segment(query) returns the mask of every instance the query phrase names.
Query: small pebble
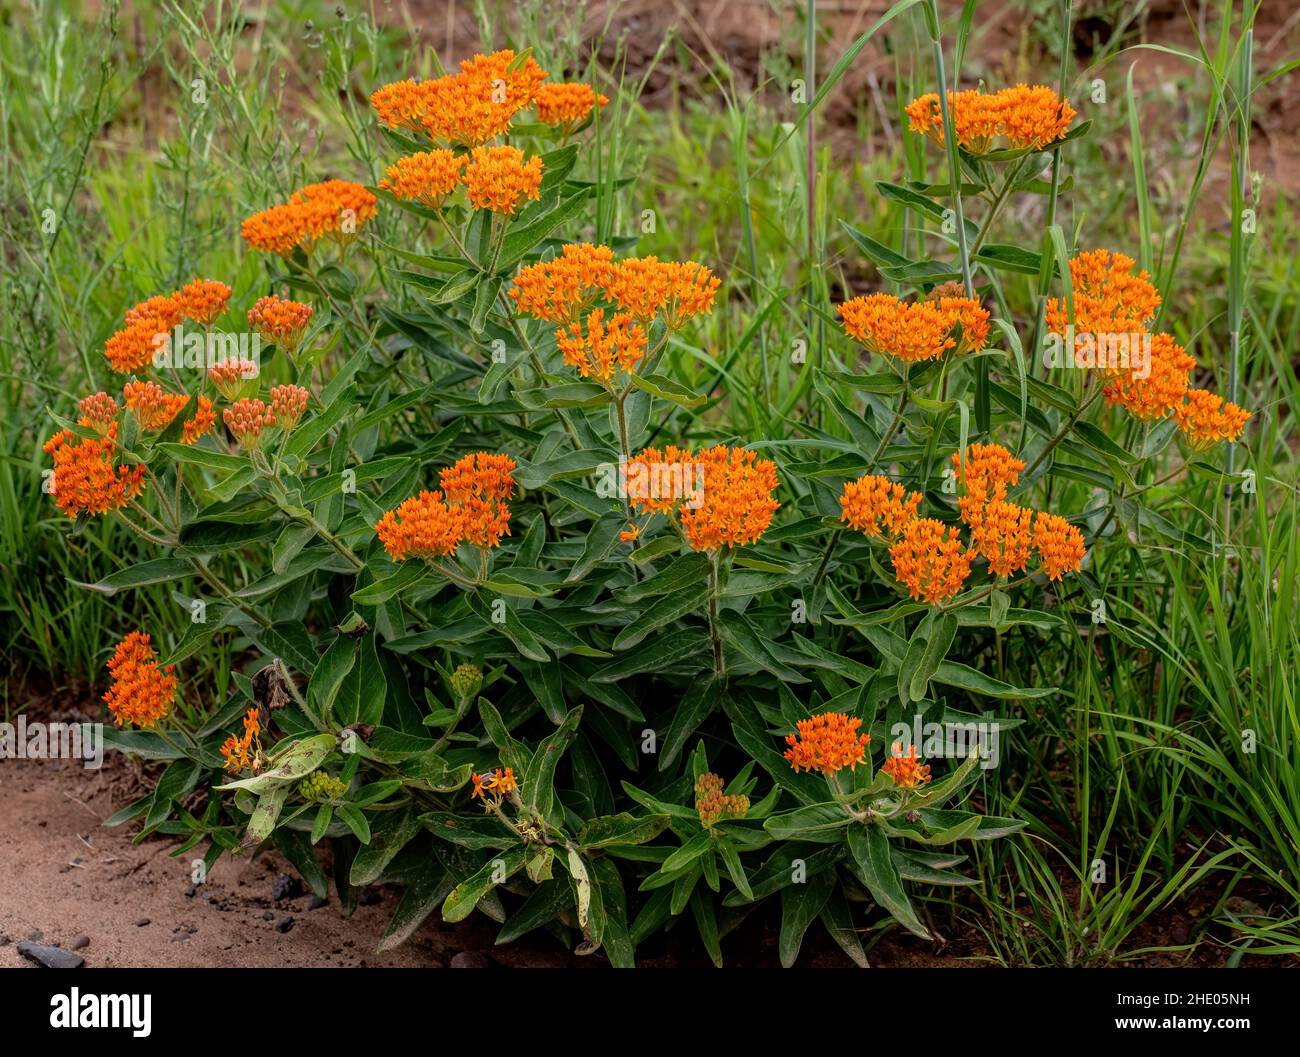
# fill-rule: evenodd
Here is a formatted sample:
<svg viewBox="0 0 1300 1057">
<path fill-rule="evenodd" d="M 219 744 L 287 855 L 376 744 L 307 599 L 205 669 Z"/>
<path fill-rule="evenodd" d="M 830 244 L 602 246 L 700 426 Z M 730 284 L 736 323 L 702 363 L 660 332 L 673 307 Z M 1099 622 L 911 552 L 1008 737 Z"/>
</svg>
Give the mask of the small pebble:
<svg viewBox="0 0 1300 1057">
<path fill-rule="evenodd" d="M 453 956 L 450 964 L 452 968 L 463 968 L 482 969 L 491 968 L 492 964 L 490 958 L 481 951 L 463 951 Z"/>
<path fill-rule="evenodd" d="M 90 938 L 85 934 L 79 934 L 72 939 L 68 945 L 68 949 L 73 950 L 80 950 L 90 945 Z"/>
<path fill-rule="evenodd" d="M 275 930 L 281 933 L 286 933 L 292 929 L 294 925 L 294 918 L 291 916 L 286 916 L 276 923 Z"/>
<path fill-rule="evenodd" d="M 140 927 L 148 926 L 151 922 L 150 917 L 142 917 L 134 921 L 135 926 Z"/>
<path fill-rule="evenodd" d="M 308 910 L 314 910 L 319 909 L 328 905 L 328 900 L 314 894 L 308 904 Z"/>
</svg>

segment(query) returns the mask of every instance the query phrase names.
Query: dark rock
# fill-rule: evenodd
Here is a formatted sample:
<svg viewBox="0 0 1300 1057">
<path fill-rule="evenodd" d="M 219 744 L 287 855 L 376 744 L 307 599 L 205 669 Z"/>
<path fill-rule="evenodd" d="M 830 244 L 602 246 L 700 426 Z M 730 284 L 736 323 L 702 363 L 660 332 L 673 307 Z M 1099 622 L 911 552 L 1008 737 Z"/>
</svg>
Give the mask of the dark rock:
<svg viewBox="0 0 1300 1057">
<path fill-rule="evenodd" d="M 268 909 L 264 911 L 262 916 L 264 921 L 273 921 L 275 916 L 274 912 Z"/>
<path fill-rule="evenodd" d="M 11 938 L 6 934 L 0 934 L 0 947 L 7 946 L 11 942 Z"/>
<path fill-rule="evenodd" d="M 192 884 L 185 890 L 185 896 L 188 898 L 193 898 L 197 893 L 197 886 Z"/>
<path fill-rule="evenodd" d="M 148 917 L 142 917 L 135 920 L 134 924 L 138 927 L 142 927 L 150 925 L 152 920 Z"/>
<path fill-rule="evenodd" d="M 39 943 L 44 939 L 44 934 L 42 930 L 38 929 L 33 929 L 27 936 L 27 941 Z"/>
<path fill-rule="evenodd" d="M 308 910 L 314 910 L 319 909 L 328 905 L 328 900 L 314 894 L 308 904 Z"/>
<path fill-rule="evenodd" d="M 72 939 L 68 945 L 68 950 L 80 950 L 90 945 L 90 940 L 88 936 L 84 934 L 79 934 Z"/>
<path fill-rule="evenodd" d="M 382 902 L 382 894 L 375 890 L 370 888 L 362 888 L 358 894 L 358 904 L 365 906 L 374 905 Z"/>
<path fill-rule="evenodd" d="M 42 945 L 24 940 L 17 945 L 18 952 L 32 961 L 44 967 L 51 968 L 78 968 L 84 964 L 84 958 L 58 947 Z"/>
<path fill-rule="evenodd" d="M 463 951 L 453 956 L 450 964 L 452 968 L 486 969 L 492 967 L 491 959 L 484 953 L 480 951 Z"/>
<path fill-rule="evenodd" d="M 284 900 L 293 898 L 301 894 L 302 889 L 299 881 L 296 877 L 282 873 L 276 875 L 272 883 L 272 899 L 278 902 Z"/>
<path fill-rule="evenodd" d="M 286 933 L 292 929 L 294 925 L 294 918 L 291 916 L 286 916 L 276 923 L 275 928 L 277 932 Z"/>
</svg>

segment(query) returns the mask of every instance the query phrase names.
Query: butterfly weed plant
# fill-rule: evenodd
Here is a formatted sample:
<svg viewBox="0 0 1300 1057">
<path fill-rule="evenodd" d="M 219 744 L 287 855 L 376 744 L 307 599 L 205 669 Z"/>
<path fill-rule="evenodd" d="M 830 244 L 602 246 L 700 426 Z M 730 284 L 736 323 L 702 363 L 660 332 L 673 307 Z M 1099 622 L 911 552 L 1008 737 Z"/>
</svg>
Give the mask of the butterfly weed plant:
<svg viewBox="0 0 1300 1057">
<path fill-rule="evenodd" d="M 1144 495 L 1244 433 L 1251 413 L 1190 380 L 1197 362 L 1158 324 L 1161 302 L 1150 276 L 1118 248 L 1068 250 L 1058 226 L 1034 248 L 996 243 L 999 213 L 1022 195 L 1040 195 L 1090 126 L 1047 85 L 946 89 L 904 101 L 911 135 L 929 140 L 950 177 L 946 185 L 881 184 L 880 193 L 952 232 L 953 259 L 904 256 L 839 218 L 853 247 L 901 292 L 847 295 L 826 322 L 861 351 L 848 372 L 815 367 L 815 391 L 853 443 L 820 446 L 823 430 L 790 423 L 791 446 L 723 434 L 707 409 L 729 394 L 700 391 L 674 377 L 670 347 L 729 295 L 710 263 L 639 255 L 634 238 L 589 241 L 600 190 L 584 173 L 617 87 L 559 79 L 526 52 L 496 51 L 433 78 L 372 86 L 373 138 L 390 160 L 375 185 L 328 177 L 240 219 L 244 246 L 263 266 L 266 295 L 239 305 L 225 280 L 201 277 L 128 308 L 102 353 L 114 387 L 86 396 L 47 441 L 49 500 L 71 520 L 117 518 L 156 554 L 86 587 L 109 594 L 165 583 L 192 614 L 188 632 L 171 642 L 131 629 L 108 662 L 112 746 L 166 764 L 151 792 L 110 820 L 176 836 L 208 865 L 272 842 L 321 896 L 332 879 L 346 909 L 360 886 L 399 882 L 405 891 L 381 945 L 400 944 L 433 912 L 452 922 L 479 911 L 501 924 L 501 942 L 543 927 L 621 967 L 634 965 L 638 946 L 683 918 L 718 965 L 730 930 L 762 902 L 779 908 L 781 961 L 791 965 L 815 923 L 861 966 L 867 930 L 894 926 L 935 938 L 919 886 L 966 886 L 969 842 L 1014 840 L 1024 821 L 987 814 L 979 777 L 997 762 L 998 734 L 1034 719 L 1017 710 L 1057 687 L 1013 684 L 977 661 L 989 636 L 1069 632 L 1098 590 L 1088 568 L 1136 528 L 1162 530 Z M 186 662 L 217 639 L 243 662 L 230 700 L 207 711 Z M 1035 278 L 1042 294 L 1038 319 L 1019 331 L 992 286 L 1002 272 Z M 1024 348 L 1056 350 L 1046 379 L 1026 371 Z M 426 356 L 447 367 L 429 382 L 409 366 Z M 1155 479 L 1152 460 L 1177 448 L 1178 466 Z M 980 224 L 962 215 L 962 198 L 986 202 Z M 1097 404 L 1110 408 L 1106 431 L 1084 419 Z"/>
</svg>

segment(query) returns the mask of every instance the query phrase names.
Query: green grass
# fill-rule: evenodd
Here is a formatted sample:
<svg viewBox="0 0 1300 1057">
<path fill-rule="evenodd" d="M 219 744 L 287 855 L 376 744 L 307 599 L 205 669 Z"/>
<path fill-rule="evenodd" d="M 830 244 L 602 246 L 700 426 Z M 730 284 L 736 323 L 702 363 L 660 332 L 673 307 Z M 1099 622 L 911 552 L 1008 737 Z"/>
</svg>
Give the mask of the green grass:
<svg viewBox="0 0 1300 1057">
<path fill-rule="evenodd" d="M 979 848 L 975 895 L 933 894 L 955 923 L 975 918 L 995 960 L 1008 964 L 1107 964 L 1143 953 L 1147 926 L 1200 891 L 1211 901 L 1187 943 L 1233 943 L 1256 954 L 1300 954 L 1300 756 L 1296 432 L 1300 387 L 1291 355 L 1300 337 L 1296 276 L 1297 202 L 1280 187 L 1265 209 L 1240 146 L 1250 92 L 1277 72 L 1248 67 L 1249 12 L 1227 3 L 1211 14 L 1209 36 L 1180 64 L 1174 93 L 1137 91 L 1126 72 L 1147 54 L 1131 31 L 1079 70 L 1070 59 L 1057 4 L 1026 4 L 1038 80 L 1062 79 L 1072 100 L 1086 99 L 1093 79 L 1106 79 L 1108 103 L 1078 106 L 1095 126 L 1063 159 L 1059 192 L 998 216 L 994 241 L 1038 248 L 1054 219 L 1070 247 L 1108 246 L 1148 260 L 1164 297 L 1163 324 L 1202 362 L 1204 379 L 1257 411 L 1246 442 L 1216 468 L 1255 471 L 1255 494 L 1209 468 L 1151 487 L 1176 460 L 1172 447 L 1138 487 L 1161 518 L 1089 568 L 1088 591 L 1048 598 L 1079 631 L 991 634 L 980 657 L 1014 683 L 1062 687 L 1023 717 L 981 793 L 990 812 L 1029 820 L 1025 838 Z M 110 643 L 125 629 L 146 624 L 174 643 L 187 629 L 184 602 L 156 589 L 107 598 L 75 587 L 143 556 L 126 533 L 106 522 L 82 525 L 71 538 L 41 490 L 49 410 L 69 415 L 76 397 L 110 383 L 98 351 L 128 304 L 201 273 L 230 281 L 241 303 L 258 290 L 260 266 L 240 245 L 237 220 L 309 180 L 336 174 L 377 182 L 387 154 L 369 119 L 367 92 L 385 80 L 434 72 L 430 50 L 413 46 L 400 25 L 378 30 L 356 5 L 276 3 L 251 23 L 219 4 L 200 22 L 182 5 L 156 8 L 128 27 L 112 13 L 86 23 L 76 5 L 40 4 L 0 41 L 0 233 L 4 246 L 0 292 L 0 607 L 9 682 L 46 672 L 57 681 L 95 681 Z M 902 106 L 935 83 L 928 32 L 918 7 L 878 30 L 895 60 L 883 108 L 863 102 L 852 129 L 832 129 L 786 91 L 808 38 L 820 40 L 818 89 L 832 79 L 845 44 L 800 15 L 788 49 L 764 57 L 764 85 L 750 98 L 720 58 L 667 40 L 654 61 L 677 76 L 672 106 L 650 114 L 637 101 L 647 69 L 597 68 L 613 99 L 597 130 L 601 198 L 592 238 L 637 240 L 638 252 L 704 261 L 727 278 L 719 310 L 671 345 L 671 371 L 689 386 L 715 389 L 699 431 L 795 450 L 792 439 L 856 440 L 835 406 L 863 409 L 863 398 L 846 388 L 814 388 L 812 366 L 847 370 L 859 354 L 835 327 L 834 305 L 849 296 L 890 287 L 856 248 L 845 223 L 889 246 L 957 260 L 956 243 L 877 193 L 877 181 L 947 182 L 947 158 L 907 133 Z M 477 5 L 484 45 L 535 43 L 542 64 L 585 75 L 595 52 L 550 6 L 532 2 L 507 19 L 495 5 Z M 1036 276 L 1020 276 L 987 291 L 1023 335 L 1032 334 L 1044 291 Z M 977 4 L 969 23 L 944 23 L 946 76 L 960 84 L 983 43 Z M 212 646 L 192 658 L 222 701 L 229 677 L 227 651 Z M 1061 509 L 1089 510 L 1097 500 L 1082 483 L 1051 497 Z M 1208 174 L 1227 175 L 1228 201 L 1205 197 Z M 406 237 L 392 216 L 377 224 L 381 242 Z M 1259 210 L 1257 237 L 1241 237 L 1240 214 Z M 1107 622 L 1091 623 L 1091 598 L 1106 598 Z M 398 298 L 372 275 L 366 298 Z M 987 205 L 965 200 L 966 215 L 980 223 Z M 887 418 L 894 410 L 867 396 L 866 407 Z M 1111 520 L 1099 506 L 1090 529 Z"/>
</svg>

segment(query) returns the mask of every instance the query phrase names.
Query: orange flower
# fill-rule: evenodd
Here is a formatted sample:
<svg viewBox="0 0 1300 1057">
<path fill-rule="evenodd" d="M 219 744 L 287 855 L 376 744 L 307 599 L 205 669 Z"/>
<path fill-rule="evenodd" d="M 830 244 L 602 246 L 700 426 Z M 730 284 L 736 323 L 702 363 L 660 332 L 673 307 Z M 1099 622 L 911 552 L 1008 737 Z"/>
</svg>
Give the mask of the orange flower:
<svg viewBox="0 0 1300 1057">
<path fill-rule="evenodd" d="M 178 293 L 153 296 L 135 305 L 125 313 L 123 323 L 128 327 L 143 319 L 159 320 L 163 325 L 160 329 L 171 330 L 183 319 L 182 308 Z"/>
<path fill-rule="evenodd" d="M 755 542 L 768 527 L 779 504 L 772 495 L 780 483 L 772 461 L 758 458 L 754 452 L 723 446 L 716 446 L 692 455 L 698 472 L 702 471 L 698 506 L 683 506 L 679 514 L 682 529 L 691 548 L 697 551 L 711 551 Z"/>
<path fill-rule="evenodd" d="M 534 100 L 538 119 L 541 123 L 553 126 L 563 126 L 566 133 L 574 126 L 586 119 L 596 106 L 604 107 L 609 101 L 605 95 L 596 93 L 590 84 L 583 82 L 572 83 L 562 82 L 541 85 L 538 89 Z"/>
<path fill-rule="evenodd" d="M 975 89 L 947 94 L 958 144 L 970 153 L 981 154 L 988 152 L 999 137 L 1004 137 L 1012 149 L 1041 149 L 1064 135 L 1077 112 L 1050 87 L 1019 85 L 990 94 Z M 930 93 L 916 99 L 905 108 L 913 132 L 931 135 L 940 146 L 944 146 L 944 131 L 938 94 Z"/>
<path fill-rule="evenodd" d="M 583 243 L 563 245 L 559 255 L 548 261 L 540 262 L 521 268 L 508 295 L 516 301 L 519 313 L 558 324 L 566 324 L 577 320 L 581 312 L 589 307 L 595 294 L 607 286 L 612 270 L 613 252 L 608 246 Z"/>
<path fill-rule="evenodd" d="M 1034 519 L 1034 511 L 1010 503 L 999 497 L 988 502 L 971 523 L 971 542 L 978 554 L 989 562 L 990 571 L 998 577 L 1027 569 L 1033 543 L 1032 527 Z"/>
<path fill-rule="evenodd" d="M 472 790 L 471 799 L 483 799 L 485 811 L 491 812 L 499 807 L 504 797 L 518 790 L 519 784 L 511 767 L 497 769 L 489 774 L 483 775 L 471 773 Z"/>
<path fill-rule="evenodd" d="M 1178 428 L 1184 433 L 1191 448 L 1198 452 L 1205 451 L 1224 440 L 1235 443 L 1242 433 L 1251 413 L 1207 390 L 1193 389 L 1186 392 L 1186 403 L 1176 408 L 1174 413 Z"/>
<path fill-rule="evenodd" d="M 603 309 L 595 309 L 587 317 L 585 335 L 579 322 L 571 323 L 568 330 L 556 330 L 556 341 L 566 364 L 576 367 L 583 378 L 594 377 L 608 384 L 617 370 L 621 370 L 631 376 L 646 353 L 646 335 L 641 327 L 633 324 L 631 315 L 624 313 L 614 314 L 606 327 Z"/>
<path fill-rule="evenodd" d="M 448 502 L 464 510 L 463 538 L 478 547 L 489 548 L 497 546 L 504 535 L 508 535 L 510 511 L 506 503 L 514 494 L 515 484 L 512 474 L 517 465 L 515 460 L 508 455 L 479 452 L 465 456 L 440 473 L 440 483 Z"/>
<path fill-rule="evenodd" d="M 513 50 L 503 49 L 487 55 L 477 53 L 473 58 L 461 61 L 458 77 L 467 84 L 482 86 L 482 90 L 489 91 L 504 105 L 512 108 L 516 112 L 532 104 L 542 83 L 549 74 L 530 56 L 522 60 Z"/>
<path fill-rule="evenodd" d="M 1034 545 L 1038 552 L 1042 569 L 1052 581 L 1059 580 L 1065 573 L 1078 571 L 1086 551 L 1083 534 L 1080 530 L 1058 515 L 1039 511 L 1034 524 L 1033 537 Z"/>
<path fill-rule="evenodd" d="M 276 426 L 285 431 L 292 430 L 305 411 L 310 395 L 308 389 L 295 385 L 283 385 L 270 388 L 271 410 Z"/>
<path fill-rule="evenodd" d="M 924 785 L 931 781 L 930 769 L 928 765 L 918 763 L 916 746 L 909 744 L 905 754 L 901 743 L 896 743 L 892 746 L 891 757 L 881 766 L 881 771 L 890 777 L 896 787 L 903 789 L 912 789 L 919 785 Z"/>
<path fill-rule="evenodd" d="M 922 362 L 939 358 L 949 349 L 961 354 L 982 349 L 987 341 L 989 313 L 977 302 L 966 298 L 942 298 L 938 301 L 920 301 L 905 303 L 890 294 L 878 293 L 852 299 L 837 307 L 846 332 L 871 352 L 896 357 L 908 363 Z"/>
<path fill-rule="evenodd" d="M 873 537 L 898 537 L 915 517 L 923 495 L 919 493 L 909 493 L 900 485 L 883 476 L 867 475 L 844 485 L 840 501 L 842 509 L 841 522 L 846 522 L 855 530 Z"/>
<path fill-rule="evenodd" d="M 246 383 L 257 377 L 259 370 L 258 365 L 251 361 L 230 359 L 219 362 L 209 369 L 208 378 L 220 394 L 227 400 L 234 400 L 238 399 Z"/>
<path fill-rule="evenodd" d="M 232 292 L 229 286 L 217 280 L 196 279 L 184 286 L 177 296 L 181 311 L 185 319 L 205 326 L 211 324 L 225 311 Z"/>
<path fill-rule="evenodd" d="M 104 353 L 112 369 L 119 373 L 128 373 L 140 370 L 152 362 L 156 350 L 162 347 L 174 325 L 166 317 L 155 315 L 138 315 L 123 328 L 114 333 L 105 343 Z"/>
<path fill-rule="evenodd" d="M 106 393 L 101 391 L 84 398 L 79 403 L 80 416 L 77 424 L 96 431 L 102 436 L 107 435 L 115 422 L 119 408 L 114 399 Z"/>
<path fill-rule="evenodd" d="M 508 767 L 503 770 L 497 769 L 489 779 L 487 783 L 492 792 L 502 796 L 518 790 L 518 784 L 512 768 Z"/>
<path fill-rule="evenodd" d="M 360 185 L 336 179 L 307 186 L 292 195 L 287 203 L 270 207 L 246 219 L 241 228 L 242 237 L 255 249 L 288 257 L 297 249 L 309 254 L 320 239 L 329 236 L 342 245 L 351 240 L 376 213 L 376 197 Z"/>
<path fill-rule="evenodd" d="M 313 309 L 309 305 L 272 295 L 259 298 L 247 314 L 248 324 L 255 329 L 266 342 L 277 345 L 290 355 L 295 351 L 313 314 Z"/>
<path fill-rule="evenodd" d="M 965 493 L 958 501 L 961 520 L 971 526 L 980 520 L 984 506 L 991 500 L 1005 500 L 1008 487 L 1015 485 L 1026 464 L 1000 445 L 991 444 L 972 444 L 967 448 L 964 468 L 960 453 L 953 453 L 952 464 Z"/>
<path fill-rule="evenodd" d="M 103 697 L 117 725 L 132 724 L 146 728 L 153 727 L 170 713 L 177 683 L 172 664 L 160 669 L 149 635 L 137 631 L 129 634 L 120 642 L 107 666 L 114 683 Z"/>
<path fill-rule="evenodd" d="M 241 447 L 250 450 L 260 447 L 263 431 L 276 426 L 276 417 L 261 399 L 250 399 L 244 398 L 237 401 L 223 412 L 224 423 Z"/>
<path fill-rule="evenodd" d="M 646 514 L 669 513 L 691 494 L 702 499 L 703 467 L 698 467 L 689 451 L 669 445 L 662 451 L 656 448 L 647 448 L 629 460 L 624 470 L 622 485 L 631 507 Z M 633 538 L 640 534 L 636 529 Z"/>
<path fill-rule="evenodd" d="M 465 513 L 463 507 L 447 504 L 441 492 L 425 490 L 401 503 L 396 509 L 385 513 L 375 527 L 378 537 L 393 561 L 401 561 L 411 558 L 429 559 L 453 554 L 465 535 Z"/>
<path fill-rule="evenodd" d="M 49 489 L 58 507 L 74 519 L 81 513 L 101 515 L 120 508 L 143 492 L 146 469 L 143 465 L 132 467 L 114 465 L 116 429 L 115 423 L 102 438 L 77 440 L 67 431 L 58 432 L 44 445 L 44 450 L 53 457 L 54 467 Z"/>
<path fill-rule="evenodd" d="M 225 766 L 227 771 L 234 773 L 246 770 L 258 770 L 261 753 L 260 733 L 261 729 L 257 708 L 249 708 L 243 719 L 244 732 L 242 736 L 229 735 L 220 750 L 226 760 Z"/>
<path fill-rule="evenodd" d="M 131 381 L 123 389 L 125 405 L 136 417 L 143 432 L 153 432 L 165 429 L 188 402 L 188 397 L 183 394 L 169 394 L 154 382 Z"/>
<path fill-rule="evenodd" d="M 522 199 L 539 200 L 543 164 L 540 156 L 533 156 L 525 162 L 523 151 L 511 146 L 474 147 L 462 176 L 470 203 L 477 209 L 487 209 L 500 215 L 513 216 Z"/>
<path fill-rule="evenodd" d="M 802 770 L 817 771 L 829 777 L 846 767 L 855 770 L 857 764 L 863 760 L 871 735 L 857 733 L 862 721 L 837 712 L 825 712 L 797 722 L 797 734 L 787 735 L 785 741 L 790 748 L 783 754 L 796 773 Z"/>
<path fill-rule="evenodd" d="M 1140 333 L 1154 316 L 1161 301 L 1146 271 L 1131 274 L 1136 262 L 1128 256 L 1099 249 L 1079 254 L 1069 262 L 1072 281 L 1076 349 L 1091 337 Z M 1049 298 L 1045 305 L 1045 323 L 1050 332 L 1065 337 L 1069 320 L 1066 304 L 1055 298 Z"/>
<path fill-rule="evenodd" d="M 197 399 L 196 410 L 194 416 L 183 423 L 181 443 L 185 445 L 192 445 L 205 435 L 215 426 L 216 418 L 212 403 L 208 397 L 200 395 Z"/>
<path fill-rule="evenodd" d="M 440 208 L 448 196 L 454 192 L 460 181 L 460 175 L 466 160 L 447 149 L 439 150 L 417 153 L 401 158 L 386 169 L 386 178 L 378 185 L 399 198 L 418 202 L 435 209 Z"/>
<path fill-rule="evenodd" d="M 959 592 L 968 577 L 975 550 L 963 549 L 958 531 L 932 518 L 919 518 L 909 523 L 901 540 L 889 550 L 898 582 L 907 587 L 912 598 L 935 604 L 951 598 Z"/>
<path fill-rule="evenodd" d="M 608 296 L 637 321 L 645 325 L 662 311 L 666 327 L 670 330 L 678 329 L 689 318 L 711 312 L 720 281 L 708 268 L 693 261 L 681 262 L 662 262 L 656 256 L 629 259 L 616 263 L 607 276 L 605 289 Z"/>
<path fill-rule="evenodd" d="M 1103 391 L 1107 402 L 1121 405 L 1140 420 L 1156 420 L 1164 418 L 1182 403 L 1188 388 L 1190 373 L 1197 362 L 1167 333 L 1158 333 L 1151 337 L 1149 369 L 1145 377 L 1138 377 L 1131 366 Z"/>
</svg>

